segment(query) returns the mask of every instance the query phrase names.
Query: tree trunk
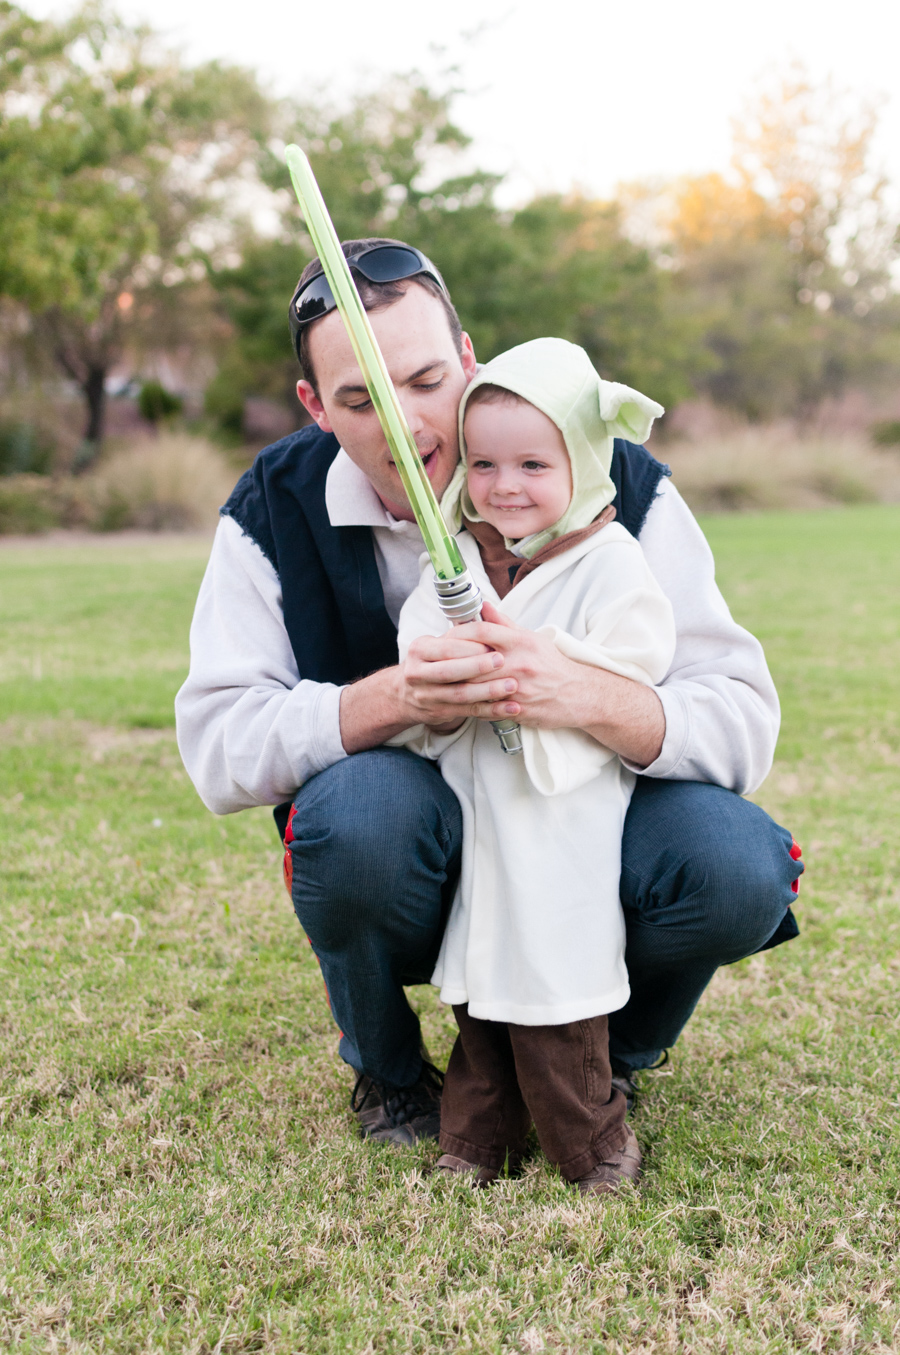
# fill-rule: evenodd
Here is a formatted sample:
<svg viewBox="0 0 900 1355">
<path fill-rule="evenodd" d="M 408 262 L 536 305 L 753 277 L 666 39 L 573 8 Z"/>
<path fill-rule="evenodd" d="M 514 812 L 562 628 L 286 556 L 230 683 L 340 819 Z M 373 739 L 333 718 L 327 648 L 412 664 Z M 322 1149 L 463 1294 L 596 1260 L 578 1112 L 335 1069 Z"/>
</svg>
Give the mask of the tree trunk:
<svg viewBox="0 0 900 1355">
<path fill-rule="evenodd" d="M 106 369 L 92 366 L 88 370 L 87 376 L 82 386 L 87 406 L 88 416 L 85 432 L 85 440 L 98 445 L 102 442 L 104 429 L 105 403 L 105 387 Z"/>
<path fill-rule="evenodd" d="M 87 419 L 83 443 L 76 458 L 75 468 L 78 472 L 85 470 L 93 463 L 100 451 L 104 430 L 105 408 L 105 387 L 106 369 L 93 365 L 88 367 L 86 378 L 80 384 L 87 408 Z"/>
</svg>

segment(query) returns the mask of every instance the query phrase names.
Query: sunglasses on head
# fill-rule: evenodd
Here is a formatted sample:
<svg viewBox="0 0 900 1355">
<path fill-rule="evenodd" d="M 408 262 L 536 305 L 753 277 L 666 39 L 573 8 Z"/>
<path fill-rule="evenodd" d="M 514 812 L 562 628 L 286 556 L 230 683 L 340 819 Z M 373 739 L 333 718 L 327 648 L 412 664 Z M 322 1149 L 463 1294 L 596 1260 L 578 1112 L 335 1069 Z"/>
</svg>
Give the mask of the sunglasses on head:
<svg viewBox="0 0 900 1355">
<path fill-rule="evenodd" d="M 347 256 L 347 263 L 369 281 L 375 283 L 388 283 L 425 275 L 433 279 L 446 295 L 446 287 L 437 269 L 420 250 L 405 245 L 381 244 L 364 247 L 359 252 Z M 293 346 L 299 357 L 299 335 L 304 328 L 336 308 L 336 303 L 324 272 L 320 271 L 297 288 L 290 302 L 289 319 Z"/>
</svg>

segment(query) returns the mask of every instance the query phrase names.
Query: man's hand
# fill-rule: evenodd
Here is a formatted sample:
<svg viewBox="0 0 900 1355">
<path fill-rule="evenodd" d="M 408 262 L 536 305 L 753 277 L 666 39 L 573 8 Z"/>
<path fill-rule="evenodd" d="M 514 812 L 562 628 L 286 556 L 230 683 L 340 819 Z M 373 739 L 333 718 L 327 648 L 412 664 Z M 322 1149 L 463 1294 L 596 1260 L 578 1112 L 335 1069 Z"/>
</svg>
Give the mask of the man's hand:
<svg viewBox="0 0 900 1355">
<path fill-rule="evenodd" d="M 495 703 L 517 690 L 515 680 L 495 676 L 506 660 L 467 634 L 471 627 L 455 628 L 442 637 L 422 637 L 413 642 L 406 663 L 370 675 L 342 690 L 340 708 L 341 743 L 348 754 L 379 746 L 398 733 L 418 723 L 449 733 L 471 715 L 489 717 Z"/>
<path fill-rule="evenodd" d="M 414 683 L 418 705 L 434 709 L 436 702 L 442 717 L 462 705 L 464 714 L 484 719 L 516 718 L 524 725 L 539 728 L 580 728 L 637 766 L 647 766 L 659 757 L 665 733 L 665 718 L 660 700 L 652 688 L 565 657 L 549 637 L 518 626 L 486 601 L 480 621 L 457 629 L 450 635 L 430 642 L 407 661 L 408 681 Z M 455 653 L 460 643 L 473 647 L 455 660 L 443 647 L 452 639 Z M 488 656 L 495 666 L 481 677 L 474 666 Z M 429 694 L 428 686 L 444 684 L 443 692 Z M 465 671 L 454 679 L 454 664 L 463 665 Z M 498 701 L 498 686 L 507 686 Z"/>
<path fill-rule="evenodd" d="M 575 662 L 561 653 L 549 638 L 518 626 L 485 602 L 481 621 L 451 630 L 441 637 L 421 637 L 413 642 L 404 665 L 378 673 L 344 690 L 341 705 L 341 732 L 346 752 L 372 747 L 411 725 L 422 723 L 431 727 L 452 729 L 469 716 L 490 720 L 517 718 L 522 724 L 538 728 L 580 728 L 636 766 L 646 767 L 659 756 L 665 733 L 665 718 L 660 700 L 653 689 L 598 668 Z"/>
</svg>

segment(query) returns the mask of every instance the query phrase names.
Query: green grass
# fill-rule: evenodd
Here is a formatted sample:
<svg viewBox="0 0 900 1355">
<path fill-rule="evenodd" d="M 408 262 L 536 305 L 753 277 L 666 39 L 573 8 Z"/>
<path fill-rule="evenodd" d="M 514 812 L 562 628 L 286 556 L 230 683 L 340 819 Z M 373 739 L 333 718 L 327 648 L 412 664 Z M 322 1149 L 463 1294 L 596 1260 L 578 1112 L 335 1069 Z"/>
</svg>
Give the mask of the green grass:
<svg viewBox="0 0 900 1355">
<path fill-rule="evenodd" d="M 756 798 L 803 841 L 808 868 L 800 898 L 801 940 L 720 972 L 665 1069 L 647 1076 L 635 1126 L 648 1162 L 642 1194 L 602 1204 L 581 1201 L 537 1158 L 521 1180 L 480 1193 L 426 1178 L 434 1148 L 397 1153 L 357 1142 L 346 1106 L 349 1088 L 314 962 L 283 893 L 274 827 L 263 809 L 219 821 L 204 811 L 180 767 L 171 727 L 171 700 L 185 670 L 187 627 L 207 548 L 196 541 L 0 548 L 0 930 L 0 1348 L 26 1352 L 681 1352 L 894 1351 L 900 1348 L 898 1078 L 900 719 L 900 509 L 872 506 L 816 514 L 722 517 L 705 522 L 732 610 L 763 637 L 785 704 L 778 765 Z M 453 1034 L 447 1016 L 425 989 L 415 992 L 432 1050 L 445 1058 Z"/>
</svg>

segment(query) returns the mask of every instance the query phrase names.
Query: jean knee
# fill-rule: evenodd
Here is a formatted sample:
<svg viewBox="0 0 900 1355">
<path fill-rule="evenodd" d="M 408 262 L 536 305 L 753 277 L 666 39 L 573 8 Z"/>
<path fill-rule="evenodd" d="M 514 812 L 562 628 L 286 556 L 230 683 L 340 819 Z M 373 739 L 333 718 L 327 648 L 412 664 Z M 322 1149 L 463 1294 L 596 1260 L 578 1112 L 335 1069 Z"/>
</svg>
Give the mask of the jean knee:
<svg viewBox="0 0 900 1355">
<path fill-rule="evenodd" d="M 703 948 L 720 963 L 739 958 L 761 948 L 777 929 L 794 897 L 792 886 L 803 867 L 791 857 L 792 835 L 753 803 L 720 788 L 696 783 L 658 783 L 647 787 L 635 806 L 637 811 L 623 846 L 623 903 L 637 909 L 643 921 L 665 923 L 667 912 L 675 908 L 697 944 L 702 933 Z"/>
<path fill-rule="evenodd" d="M 458 803 L 434 766 L 402 750 L 379 749 L 353 755 L 317 776 L 298 792 L 291 822 L 293 870 L 292 897 L 299 919 L 308 932 L 313 921 L 337 943 L 338 937 L 377 920 L 385 922 L 412 890 L 426 891 L 432 882 L 438 891 L 459 848 L 462 824 Z"/>
<path fill-rule="evenodd" d="M 791 858 L 792 835 L 756 806 L 741 800 L 745 808 L 740 824 L 711 847 L 695 865 L 705 879 L 704 893 L 707 902 L 710 939 L 725 959 L 734 960 L 759 950 L 779 927 L 795 897 L 793 885 L 803 867 Z"/>
</svg>

